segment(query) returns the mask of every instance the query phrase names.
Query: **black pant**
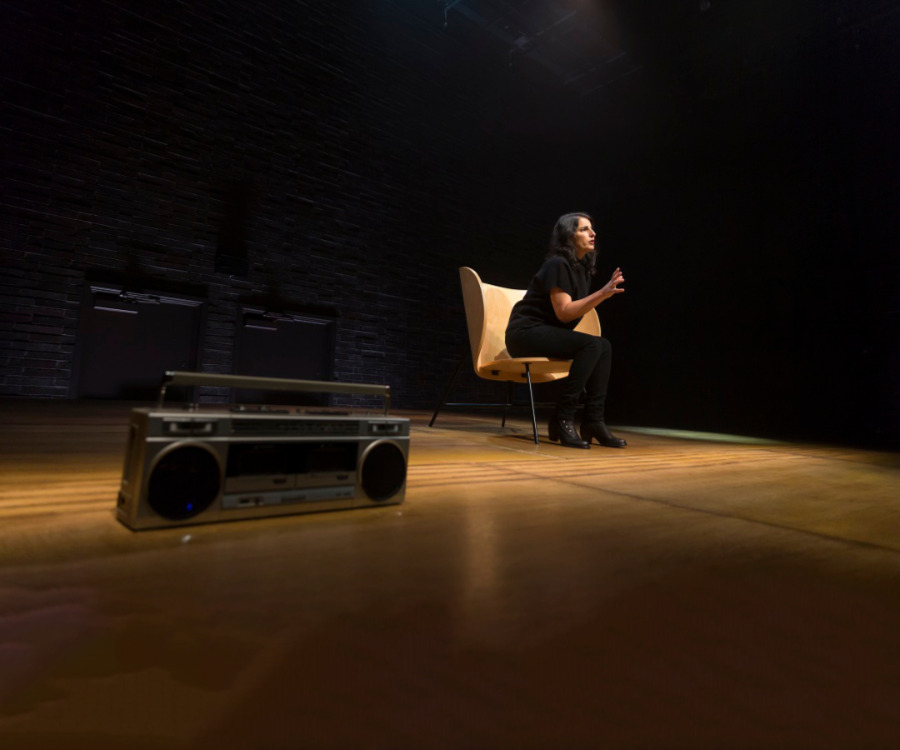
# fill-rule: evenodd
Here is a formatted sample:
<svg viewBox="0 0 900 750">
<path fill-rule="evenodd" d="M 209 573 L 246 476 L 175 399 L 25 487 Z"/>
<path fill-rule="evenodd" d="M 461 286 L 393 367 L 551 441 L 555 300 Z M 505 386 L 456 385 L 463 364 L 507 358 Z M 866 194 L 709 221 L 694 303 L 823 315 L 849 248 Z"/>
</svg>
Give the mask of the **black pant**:
<svg viewBox="0 0 900 750">
<path fill-rule="evenodd" d="M 611 345 L 607 339 L 550 325 L 537 325 L 506 332 L 507 351 L 514 357 L 545 357 L 572 360 L 569 377 L 563 381 L 563 393 L 558 404 L 557 419 L 573 421 L 581 393 L 586 392 L 584 421 L 603 421 L 606 395 L 611 366 Z"/>
</svg>

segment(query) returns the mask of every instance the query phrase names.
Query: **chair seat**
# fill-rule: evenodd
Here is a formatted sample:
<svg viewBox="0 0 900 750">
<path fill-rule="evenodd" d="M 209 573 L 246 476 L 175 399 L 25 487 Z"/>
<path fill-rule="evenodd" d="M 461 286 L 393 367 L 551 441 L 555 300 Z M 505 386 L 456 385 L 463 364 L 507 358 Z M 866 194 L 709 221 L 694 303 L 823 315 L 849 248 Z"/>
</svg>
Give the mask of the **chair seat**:
<svg viewBox="0 0 900 750">
<path fill-rule="evenodd" d="M 478 376 L 485 379 L 507 381 L 512 378 L 526 382 L 527 378 L 524 365 L 529 365 L 532 382 L 537 383 L 554 381 L 568 376 L 571 360 L 557 359 L 542 357 L 528 357 L 526 358 L 503 358 L 484 363 L 476 370 Z"/>
</svg>

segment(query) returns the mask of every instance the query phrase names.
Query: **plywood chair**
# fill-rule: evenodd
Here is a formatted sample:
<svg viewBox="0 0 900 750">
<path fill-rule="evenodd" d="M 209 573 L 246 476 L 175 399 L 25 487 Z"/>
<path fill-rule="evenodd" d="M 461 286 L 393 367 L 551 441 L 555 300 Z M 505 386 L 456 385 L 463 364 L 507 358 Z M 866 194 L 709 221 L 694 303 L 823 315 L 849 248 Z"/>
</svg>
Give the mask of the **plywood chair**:
<svg viewBox="0 0 900 750">
<path fill-rule="evenodd" d="M 445 407 L 503 408 L 502 426 L 505 426 L 507 410 L 512 406 L 512 387 L 514 383 L 527 383 L 535 443 L 539 443 L 532 384 L 553 381 L 568 377 L 571 360 L 552 359 L 543 357 L 514 358 L 509 355 L 505 345 L 505 332 L 512 308 L 525 294 L 525 289 L 511 289 L 484 283 L 472 268 L 461 267 L 460 276 L 474 372 L 480 377 L 489 380 L 505 381 L 508 385 L 506 404 L 479 404 L 447 403 L 446 399 L 451 391 L 465 358 L 460 360 L 428 425 L 433 425 L 440 410 Z M 598 336 L 602 333 L 596 310 L 592 310 L 581 319 L 575 330 Z"/>
</svg>

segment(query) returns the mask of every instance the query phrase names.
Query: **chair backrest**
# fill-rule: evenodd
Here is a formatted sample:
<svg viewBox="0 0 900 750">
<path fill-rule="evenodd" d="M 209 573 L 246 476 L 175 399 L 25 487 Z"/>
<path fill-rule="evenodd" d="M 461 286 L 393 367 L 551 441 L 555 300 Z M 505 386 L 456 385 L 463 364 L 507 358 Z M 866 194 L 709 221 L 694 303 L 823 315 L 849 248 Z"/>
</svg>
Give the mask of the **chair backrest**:
<svg viewBox="0 0 900 750">
<path fill-rule="evenodd" d="M 505 344 L 505 332 L 513 306 L 523 298 L 526 290 L 506 288 L 484 283 L 472 268 L 463 267 L 459 270 L 471 349 L 474 368 L 477 372 L 485 363 L 510 357 Z M 601 331 L 598 317 L 595 310 L 591 310 L 580 322 L 576 330 L 599 336 Z"/>
</svg>

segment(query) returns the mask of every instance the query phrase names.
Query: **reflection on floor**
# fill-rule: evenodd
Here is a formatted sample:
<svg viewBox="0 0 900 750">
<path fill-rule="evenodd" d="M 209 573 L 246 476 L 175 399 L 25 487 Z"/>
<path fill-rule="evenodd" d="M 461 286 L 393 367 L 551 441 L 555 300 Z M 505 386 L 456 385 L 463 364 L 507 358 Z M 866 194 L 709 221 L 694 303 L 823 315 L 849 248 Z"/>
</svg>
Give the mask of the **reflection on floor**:
<svg viewBox="0 0 900 750">
<path fill-rule="evenodd" d="M 493 417 L 445 414 L 431 430 L 425 414 L 408 414 L 413 424 L 406 500 L 404 505 L 138 532 L 128 531 L 113 519 L 128 409 L 117 404 L 0 403 L 0 560 L 0 745 L 4 748 L 718 748 L 883 748 L 900 746 L 900 466 L 897 455 L 845 449 L 630 431 L 628 449 L 580 451 L 532 441 L 525 421 L 503 429 Z"/>
</svg>

